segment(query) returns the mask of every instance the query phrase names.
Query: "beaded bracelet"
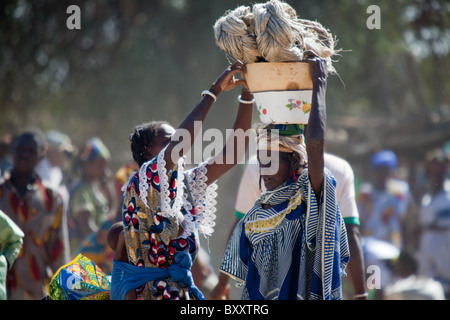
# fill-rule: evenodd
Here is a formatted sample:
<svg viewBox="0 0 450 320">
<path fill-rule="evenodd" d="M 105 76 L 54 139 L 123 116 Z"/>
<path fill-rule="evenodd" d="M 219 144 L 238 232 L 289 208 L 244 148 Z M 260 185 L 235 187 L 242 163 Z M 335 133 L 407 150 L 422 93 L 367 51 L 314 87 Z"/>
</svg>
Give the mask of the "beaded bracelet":
<svg viewBox="0 0 450 320">
<path fill-rule="evenodd" d="M 215 103 L 217 100 L 217 99 L 216 95 L 211 92 L 208 90 L 204 90 L 201 94 L 203 98 L 206 95 L 208 95 L 212 97 Z"/>
</svg>

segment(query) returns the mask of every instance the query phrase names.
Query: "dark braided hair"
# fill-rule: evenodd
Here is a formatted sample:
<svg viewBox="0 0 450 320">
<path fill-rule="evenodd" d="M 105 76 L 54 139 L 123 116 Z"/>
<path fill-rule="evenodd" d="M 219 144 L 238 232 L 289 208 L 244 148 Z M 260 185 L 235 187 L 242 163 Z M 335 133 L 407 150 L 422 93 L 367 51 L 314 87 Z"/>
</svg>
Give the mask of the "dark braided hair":
<svg viewBox="0 0 450 320">
<path fill-rule="evenodd" d="M 149 145 L 152 140 L 157 134 L 159 130 L 163 124 L 170 124 L 165 121 L 153 121 L 139 125 L 134 128 L 134 133 L 130 134 L 129 139 L 131 142 L 131 149 L 134 160 L 138 163 L 139 167 L 147 161 L 149 160 L 146 156 L 146 149 Z"/>
</svg>

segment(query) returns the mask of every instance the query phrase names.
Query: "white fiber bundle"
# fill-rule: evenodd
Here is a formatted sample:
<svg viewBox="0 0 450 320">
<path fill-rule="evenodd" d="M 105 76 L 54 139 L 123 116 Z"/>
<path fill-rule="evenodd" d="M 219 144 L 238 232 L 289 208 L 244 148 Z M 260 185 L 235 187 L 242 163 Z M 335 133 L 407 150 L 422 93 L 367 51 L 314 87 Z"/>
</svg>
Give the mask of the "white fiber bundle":
<svg viewBox="0 0 450 320">
<path fill-rule="evenodd" d="M 230 56 L 245 63 L 251 63 L 263 61 L 270 62 L 295 62 L 302 61 L 304 52 L 311 49 L 320 56 L 327 59 L 329 72 L 334 72 L 331 57 L 337 53 L 335 49 L 335 40 L 331 33 L 318 22 L 298 18 L 296 11 L 291 6 L 284 2 L 276 0 L 272 0 L 266 3 L 254 4 L 252 8 L 244 6 L 240 6 L 234 10 L 226 12 L 224 16 L 218 19 L 214 26 L 214 33 L 217 45 Z"/>
</svg>

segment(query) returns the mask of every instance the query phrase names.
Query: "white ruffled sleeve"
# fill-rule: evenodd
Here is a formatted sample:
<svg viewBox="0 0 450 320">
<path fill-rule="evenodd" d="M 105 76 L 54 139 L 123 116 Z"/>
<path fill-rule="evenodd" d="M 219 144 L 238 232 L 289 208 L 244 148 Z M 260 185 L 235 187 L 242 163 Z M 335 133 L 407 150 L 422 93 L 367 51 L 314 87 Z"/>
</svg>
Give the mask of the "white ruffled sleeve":
<svg viewBox="0 0 450 320">
<path fill-rule="evenodd" d="M 192 204 L 187 199 L 187 194 L 185 197 L 185 208 L 191 215 L 193 219 L 192 219 L 196 224 L 199 232 L 209 236 L 213 233 L 215 224 L 216 214 L 215 216 L 216 208 L 217 185 L 215 181 L 209 185 L 206 184 L 207 178 L 207 167 L 208 161 L 205 161 L 195 168 L 185 172 L 185 180 L 187 184 L 186 186 L 192 198 Z"/>
</svg>

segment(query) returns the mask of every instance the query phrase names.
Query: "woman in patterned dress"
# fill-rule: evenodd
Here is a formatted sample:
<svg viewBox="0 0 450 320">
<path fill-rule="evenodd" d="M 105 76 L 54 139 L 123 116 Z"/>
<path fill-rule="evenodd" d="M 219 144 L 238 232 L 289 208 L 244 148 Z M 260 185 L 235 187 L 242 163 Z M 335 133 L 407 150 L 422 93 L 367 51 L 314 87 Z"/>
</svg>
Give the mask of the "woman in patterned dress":
<svg viewBox="0 0 450 320">
<path fill-rule="evenodd" d="M 0 209 L 24 232 L 23 244 L 17 258 L 7 274 L 7 298 L 13 300 L 34 300 L 41 299 L 47 295 L 46 283 L 51 279 L 52 274 L 62 265 L 69 261 L 69 246 L 67 228 L 67 216 L 63 198 L 60 192 L 45 185 L 35 171 L 36 165 L 45 153 L 45 141 L 40 132 L 34 131 L 25 131 L 16 138 L 13 152 L 14 164 L 11 173 L 0 186 Z"/>
<path fill-rule="evenodd" d="M 246 87 L 246 80 L 238 80 L 233 76 L 238 72 L 245 74 L 245 65 L 237 61 L 224 71 L 203 95 L 200 101 L 176 130 L 165 122 L 152 122 L 137 126 L 130 137 L 133 156 L 141 169 L 131 175 L 129 181 L 124 187 L 123 218 L 124 230 L 120 237 L 113 268 L 111 294 L 112 299 L 136 298 L 153 300 L 158 299 L 203 299 L 203 295 L 193 283 L 190 268 L 198 248 L 198 233 L 211 235 L 214 227 L 216 186 L 215 181 L 233 167 L 245 153 L 245 149 L 240 151 L 237 143 L 228 144 L 240 138 L 232 135 L 226 143 L 221 153 L 190 170 L 184 170 L 183 156 L 190 148 L 195 139 L 195 121 L 203 122 L 209 110 L 221 92 L 230 90 L 239 85 L 243 85 L 239 107 L 233 129 L 247 131 L 251 125 L 253 97 Z M 226 161 L 232 152 L 233 158 L 232 163 Z M 245 136 L 245 146 L 248 146 L 248 136 Z M 123 245 L 126 249 L 126 258 L 123 253 Z M 185 134 L 180 142 L 179 134 Z"/>
</svg>

